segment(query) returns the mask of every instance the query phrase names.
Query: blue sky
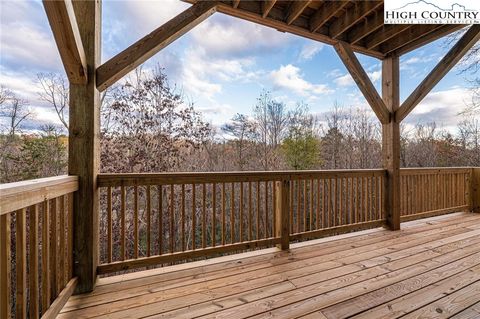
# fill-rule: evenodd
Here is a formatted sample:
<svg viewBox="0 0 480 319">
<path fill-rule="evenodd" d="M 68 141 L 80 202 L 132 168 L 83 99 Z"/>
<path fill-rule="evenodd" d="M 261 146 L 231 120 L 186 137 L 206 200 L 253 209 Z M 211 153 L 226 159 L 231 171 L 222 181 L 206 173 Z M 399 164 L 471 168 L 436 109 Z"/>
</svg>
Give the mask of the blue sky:
<svg viewBox="0 0 480 319">
<path fill-rule="evenodd" d="M 331 46 L 312 41 L 216 13 L 197 27 L 156 55 L 143 66 L 147 69 L 158 63 L 164 68 L 171 82 L 182 89 L 187 100 L 194 103 L 208 121 L 217 126 L 222 125 L 237 112 L 249 114 L 262 88 L 271 91 L 274 97 L 290 106 L 301 101 L 306 102 L 313 112 L 321 114 L 328 111 L 335 101 L 344 106 L 366 107 L 366 102 Z M 29 101 L 38 122 L 56 121 L 55 112 L 38 100 L 38 85 L 35 81 L 37 72 L 64 72 L 41 1 L 1 1 L 1 59 L 0 63 L 1 83 Z M 107 60 L 172 17 L 190 6 L 177 0 L 147 1 L 121 1 L 103 0 L 102 62 Z M 434 121 L 447 128 L 454 126 L 460 118 L 456 115 L 470 99 L 468 84 L 455 68 L 434 89 L 406 120 L 410 123 Z M 405 99 L 408 95 L 447 51 L 444 40 L 440 40 L 401 57 L 401 99 Z M 358 56 L 374 83 L 379 88 L 381 72 L 381 61 L 358 54 Z"/>
</svg>

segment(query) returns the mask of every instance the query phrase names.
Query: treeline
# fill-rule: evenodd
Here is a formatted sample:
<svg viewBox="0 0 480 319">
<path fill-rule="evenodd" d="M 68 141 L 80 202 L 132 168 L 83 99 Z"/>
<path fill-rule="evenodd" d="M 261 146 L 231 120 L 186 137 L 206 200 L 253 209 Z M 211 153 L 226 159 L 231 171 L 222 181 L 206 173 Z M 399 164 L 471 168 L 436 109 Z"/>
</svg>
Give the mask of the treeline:
<svg viewBox="0 0 480 319">
<path fill-rule="evenodd" d="M 381 125 L 370 110 L 356 107 L 343 107 L 337 103 L 327 112 L 322 114 L 313 114 L 307 104 L 300 102 L 292 109 L 274 98 L 270 92 L 262 91 L 252 107 L 251 115 L 237 114 L 222 127 L 214 127 L 204 120 L 191 104 L 186 103 L 180 89 L 169 85 L 168 79 L 160 67 L 148 72 L 139 69 L 127 79 L 102 95 L 101 172 L 222 171 L 333 169 L 377 168 L 382 166 L 381 147 Z M 39 98 L 52 105 L 63 126 L 45 125 L 35 133 L 27 133 L 24 129 L 24 124 L 35 116 L 31 111 L 28 103 L 3 86 L 0 91 L 0 100 L 2 123 L 2 134 L 0 138 L 0 178 L 2 183 L 66 173 L 67 165 L 68 98 L 68 86 L 63 78 L 54 74 L 39 74 Z M 402 126 L 401 153 L 401 166 L 407 167 L 450 166 L 480 166 L 480 120 L 472 113 L 460 122 L 453 133 L 432 123 L 422 123 L 412 126 Z"/>
</svg>

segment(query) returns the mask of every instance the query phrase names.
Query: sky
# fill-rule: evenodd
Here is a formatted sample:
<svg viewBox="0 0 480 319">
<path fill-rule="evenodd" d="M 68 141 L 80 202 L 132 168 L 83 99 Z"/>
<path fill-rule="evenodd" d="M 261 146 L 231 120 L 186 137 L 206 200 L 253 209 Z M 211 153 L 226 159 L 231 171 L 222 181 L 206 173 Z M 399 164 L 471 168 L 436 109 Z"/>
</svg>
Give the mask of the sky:
<svg viewBox="0 0 480 319">
<path fill-rule="evenodd" d="M 164 68 L 170 83 L 180 89 L 188 102 L 193 102 L 197 110 L 201 111 L 205 119 L 218 127 L 227 122 L 236 113 L 250 114 L 258 96 L 263 89 L 270 91 L 275 99 L 293 108 L 297 102 L 307 103 L 313 113 L 322 114 L 328 112 L 334 103 L 347 107 L 368 107 L 365 100 L 331 46 L 227 16 L 220 13 L 216 13 L 195 28 L 147 61 L 143 67 L 147 69 L 158 65 Z M 0 0 L 0 83 L 28 101 L 35 114 L 35 121 L 27 124 L 32 129 L 43 123 L 59 123 L 54 110 L 39 99 L 38 92 L 37 74 L 41 72 L 65 73 L 41 1 Z M 102 11 L 102 62 L 104 62 L 190 6 L 179 0 L 140 1 L 126 0 L 104 0 Z M 471 94 L 465 76 L 455 67 L 433 90 L 405 120 L 409 124 L 436 121 L 439 126 L 452 130 L 460 118 L 457 114 L 469 102 Z M 400 60 L 401 79 L 400 86 L 402 102 L 448 50 L 448 45 L 443 38 L 403 56 Z M 381 80 L 381 60 L 356 54 L 378 90 Z"/>
</svg>

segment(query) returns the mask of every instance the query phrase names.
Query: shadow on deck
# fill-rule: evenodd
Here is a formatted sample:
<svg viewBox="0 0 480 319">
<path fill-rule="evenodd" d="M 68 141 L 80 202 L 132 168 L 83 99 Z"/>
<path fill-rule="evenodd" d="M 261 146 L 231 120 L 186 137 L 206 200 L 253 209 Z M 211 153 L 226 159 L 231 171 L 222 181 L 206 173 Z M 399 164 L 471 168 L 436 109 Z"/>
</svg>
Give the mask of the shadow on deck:
<svg viewBox="0 0 480 319">
<path fill-rule="evenodd" d="M 280 251 L 274 248 L 100 279 L 93 293 L 71 296 L 58 318 L 205 318 L 263 318 L 267 317 L 284 318 L 382 318 L 480 318 L 480 214 L 457 213 L 448 215 L 404 223 L 401 231 L 393 232 L 380 228 L 300 243 L 291 245 L 290 251 Z"/>
</svg>

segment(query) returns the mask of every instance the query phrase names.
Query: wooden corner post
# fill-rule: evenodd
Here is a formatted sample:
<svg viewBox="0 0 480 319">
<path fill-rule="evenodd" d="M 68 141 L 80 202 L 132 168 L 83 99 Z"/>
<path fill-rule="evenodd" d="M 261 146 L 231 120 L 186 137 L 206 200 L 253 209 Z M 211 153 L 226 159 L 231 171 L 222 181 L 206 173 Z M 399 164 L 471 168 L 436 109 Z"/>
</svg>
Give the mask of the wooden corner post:
<svg viewBox="0 0 480 319">
<path fill-rule="evenodd" d="M 74 1 L 73 6 L 85 53 L 87 70 L 87 84 L 70 84 L 69 137 L 69 174 L 79 176 L 79 188 L 74 197 L 74 230 L 73 234 L 74 264 L 74 273 L 78 278 L 77 293 L 92 291 L 95 286 L 96 278 L 96 271 L 98 260 L 98 192 L 96 182 L 99 169 L 100 99 L 99 92 L 96 87 L 96 79 L 95 75 L 96 69 L 100 64 L 101 0 L 90 1 Z"/>
<path fill-rule="evenodd" d="M 471 176 L 471 180 L 470 199 L 471 211 L 475 213 L 480 213 L 480 167 L 473 167 L 472 169 Z"/>
<path fill-rule="evenodd" d="M 289 246 L 290 238 L 289 239 L 290 231 L 289 233 L 290 228 L 289 209 L 290 205 L 289 200 L 289 193 L 290 181 L 285 179 L 281 181 L 276 182 L 276 188 L 275 186 L 276 196 L 276 228 L 276 237 L 280 237 L 281 241 L 277 247 L 283 250 L 288 250 Z"/>
<path fill-rule="evenodd" d="M 386 180 L 385 209 L 388 226 L 393 230 L 400 230 L 400 122 L 396 120 L 395 113 L 399 107 L 399 57 L 395 55 L 384 58 L 382 65 L 382 98 L 386 106 L 390 113 L 390 118 L 388 123 L 382 124 L 382 146 L 383 166 L 386 170 L 387 174 Z"/>
</svg>

